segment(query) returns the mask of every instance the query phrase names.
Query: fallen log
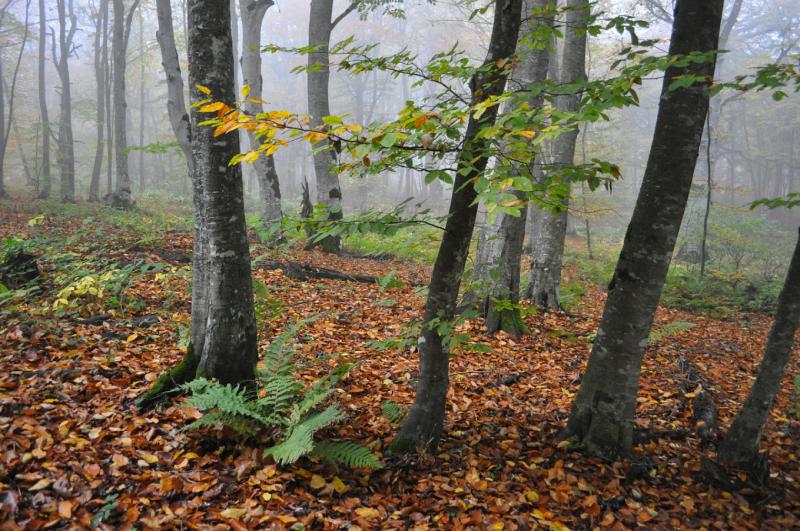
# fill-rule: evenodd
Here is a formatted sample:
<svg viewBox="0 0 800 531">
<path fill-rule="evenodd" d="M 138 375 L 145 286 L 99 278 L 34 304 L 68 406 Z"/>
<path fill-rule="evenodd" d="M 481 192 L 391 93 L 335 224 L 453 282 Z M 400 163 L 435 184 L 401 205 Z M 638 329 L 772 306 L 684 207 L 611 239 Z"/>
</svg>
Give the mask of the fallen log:
<svg viewBox="0 0 800 531">
<path fill-rule="evenodd" d="M 352 281 L 362 283 L 378 283 L 380 278 L 370 275 L 351 274 L 332 269 L 319 267 L 315 267 L 292 262 L 268 261 L 262 261 L 257 264 L 256 269 L 274 270 L 280 269 L 284 271 L 287 277 L 296 280 L 306 281 L 312 279 L 327 279 L 348 281 Z"/>
</svg>

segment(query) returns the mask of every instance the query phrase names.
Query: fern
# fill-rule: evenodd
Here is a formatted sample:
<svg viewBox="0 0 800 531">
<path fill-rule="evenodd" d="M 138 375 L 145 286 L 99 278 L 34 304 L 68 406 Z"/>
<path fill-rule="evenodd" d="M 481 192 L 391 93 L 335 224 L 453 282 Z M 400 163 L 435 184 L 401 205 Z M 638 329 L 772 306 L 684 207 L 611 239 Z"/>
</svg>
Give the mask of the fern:
<svg viewBox="0 0 800 531">
<path fill-rule="evenodd" d="M 382 413 L 384 417 L 388 419 L 392 423 L 397 423 L 403 420 L 407 414 L 407 410 L 403 407 L 392 401 L 385 401 L 382 405 Z"/>
<path fill-rule="evenodd" d="M 382 464 L 369 449 L 363 446 L 356 444 L 351 441 L 337 441 L 339 442 L 321 443 L 317 443 L 314 448 L 314 453 L 329 463 L 336 465 L 341 465 L 352 468 L 358 468 L 379 469 L 384 468 Z"/>
<path fill-rule="evenodd" d="M 229 427 L 244 435 L 263 435 L 274 444 L 264 451 L 264 456 L 272 456 L 276 463 L 283 465 L 294 463 L 302 457 L 313 453 L 334 464 L 368 468 L 381 468 L 381 463 L 368 449 L 353 442 L 319 443 L 314 438 L 320 430 L 342 421 L 345 417 L 338 405 L 330 401 L 339 381 L 352 369 L 352 364 L 341 364 L 307 388 L 292 374 L 296 371 L 294 341 L 298 329 L 308 322 L 304 321 L 290 326 L 283 332 L 275 336 L 265 355 L 266 369 L 259 372 L 257 381 L 261 390 L 260 396 L 238 386 L 224 385 L 201 378 L 183 385 L 183 390 L 190 392 L 188 402 L 204 412 L 202 417 L 188 425 L 184 429 L 212 428 L 221 425 Z"/>
</svg>

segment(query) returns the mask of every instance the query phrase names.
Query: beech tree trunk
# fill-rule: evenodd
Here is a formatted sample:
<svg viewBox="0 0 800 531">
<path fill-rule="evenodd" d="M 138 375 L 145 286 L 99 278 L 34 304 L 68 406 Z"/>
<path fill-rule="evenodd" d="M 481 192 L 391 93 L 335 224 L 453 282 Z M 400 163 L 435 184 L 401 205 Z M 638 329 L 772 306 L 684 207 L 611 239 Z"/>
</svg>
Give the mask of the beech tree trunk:
<svg viewBox="0 0 800 531">
<path fill-rule="evenodd" d="M 114 23 L 112 48 L 113 52 L 113 83 L 114 105 L 114 133 L 116 184 L 115 191 L 111 198 L 112 205 L 127 208 L 132 206 L 130 174 L 129 170 L 127 134 L 127 104 L 125 84 L 126 80 L 126 53 L 133 13 L 138 5 L 139 1 L 135 0 L 126 17 L 123 0 L 113 0 Z"/>
<path fill-rule="evenodd" d="M 505 302 L 498 304 L 493 301 L 507 301 L 514 305 L 519 302 L 520 270 L 528 208 L 523 208 L 519 216 L 501 214 L 493 225 L 487 226 L 487 234 L 482 238 L 487 250 L 476 257 L 476 270 L 481 271 L 477 289 L 482 289 L 481 309 L 485 316 L 485 321 L 489 334 L 502 330 L 519 337 L 526 329 L 518 308 L 507 308 Z M 531 84 L 545 82 L 547 74 L 550 54 L 548 49 L 533 48 L 525 51 L 522 61 L 512 73 L 510 82 L 523 88 Z M 553 21 L 552 17 L 540 18 L 550 0 L 527 0 L 525 4 L 525 17 L 528 22 L 521 25 L 518 47 L 531 32 L 535 35 L 552 27 Z M 539 95 L 526 98 L 531 110 L 542 106 L 542 99 Z M 519 191 L 511 191 L 521 201 L 527 201 L 525 194 Z M 525 170 L 533 179 L 533 163 Z M 536 25 L 544 26 L 537 30 Z"/>
<path fill-rule="evenodd" d="M 65 202 L 75 202 L 75 169 L 74 144 L 72 122 L 72 110 L 71 87 L 69 64 L 69 57 L 72 52 L 72 44 L 74 35 L 77 29 L 77 21 L 74 10 L 73 0 L 57 0 L 57 5 L 59 24 L 59 46 L 58 59 L 56 65 L 61 84 L 61 108 L 58 141 L 61 188 L 61 199 Z M 67 28 L 67 20 L 69 16 L 69 28 Z M 54 50 L 54 60 L 56 55 Z"/>
<path fill-rule="evenodd" d="M 308 107 L 312 127 L 323 127 L 322 117 L 330 115 L 329 98 L 329 81 L 330 77 L 329 60 L 329 48 L 331 32 L 333 28 L 332 17 L 333 0 L 311 0 L 309 23 L 309 46 L 316 46 L 316 50 L 308 54 L 308 63 L 309 67 L 307 84 L 308 98 Z M 331 149 L 326 139 L 314 145 L 314 169 L 316 178 L 317 204 L 323 205 L 327 211 L 329 220 L 336 221 L 343 219 L 341 200 L 342 196 L 338 175 L 330 169 L 336 162 L 336 153 Z M 342 246 L 341 237 L 328 237 L 319 242 L 324 252 L 341 254 Z"/>
<path fill-rule="evenodd" d="M 447 322 L 453 318 L 459 289 L 477 213 L 476 192 L 471 182 L 484 171 L 490 156 L 489 141 L 476 135 L 479 131 L 494 124 L 497 116 L 497 106 L 492 106 L 478 119 L 471 116 L 465 132 L 463 148 L 458 157 L 449 215 L 433 271 L 418 345 L 420 357 L 420 372 L 414 402 L 392 448 L 399 451 L 432 450 L 436 448 L 443 429 L 449 374 L 449 353 L 445 337 L 441 336 L 432 324 L 437 318 Z M 473 105 L 503 92 L 512 62 L 506 60 L 514 54 L 521 21 L 522 0 L 496 0 L 494 20 L 485 66 L 470 81 Z M 499 61 L 503 66 L 497 67 Z"/>
<path fill-rule="evenodd" d="M 264 17 L 268 9 L 275 3 L 271 0 L 240 0 L 241 19 L 243 24 L 243 38 L 241 62 L 242 82 L 250 87 L 250 99 L 245 102 L 245 112 L 252 115 L 263 112 L 262 104 L 251 100 L 263 98 L 263 79 L 261 73 L 262 62 L 261 57 L 261 30 Z M 273 157 L 260 156 L 253 164 L 258 179 L 259 187 L 261 222 L 263 226 L 278 234 L 282 217 L 281 196 L 278 176 Z M 250 134 L 250 141 L 254 146 L 257 141 L 254 134 Z"/>
<path fill-rule="evenodd" d="M 576 437 L 588 451 L 613 456 L 629 452 L 632 445 L 635 408 L 643 355 L 685 209 L 709 103 L 708 84 L 697 84 L 669 91 L 670 82 L 677 76 L 694 75 L 713 80 L 714 60 L 705 63 L 669 68 L 665 73 L 654 135 L 642 185 L 611 284 L 601 323 L 564 435 Z M 717 49 L 723 0 L 694 1 L 676 0 L 669 55 L 683 55 L 692 52 L 709 52 Z"/>
<path fill-rule="evenodd" d="M 96 93 L 97 100 L 96 105 L 97 129 L 95 159 L 91 178 L 89 194 L 89 201 L 96 202 L 100 201 L 100 181 L 105 145 L 105 118 L 106 62 L 103 58 L 103 46 L 107 46 L 103 41 L 107 34 L 108 18 L 108 0 L 101 0 L 96 27 L 94 42 L 94 65 L 97 88 Z"/>
<path fill-rule="evenodd" d="M 560 297 L 559 293 L 568 216 L 568 204 L 555 213 L 533 205 L 533 230 L 531 234 L 532 262 L 530 273 L 529 291 L 533 304 L 543 308 L 560 308 Z M 566 10 L 564 14 L 563 41 L 558 67 L 558 84 L 568 84 L 585 79 L 585 64 L 587 33 L 581 29 L 585 28 L 590 6 L 585 0 L 565 0 L 563 3 Z M 553 170 L 573 164 L 576 142 L 579 132 L 577 128 L 563 133 L 552 142 Z M 580 103 L 580 94 L 559 96 L 555 98 L 554 107 L 561 112 L 576 112 Z M 570 198 L 567 192 L 567 204 Z M 568 188 L 570 183 L 564 183 Z"/>
<path fill-rule="evenodd" d="M 783 287 L 779 297 L 774 319 L 757 377 L 750 390 L 747 399 L 720 443 L 718 450 L 718 458 L 723 462 L 736 465 L 749 465 L 755 461 L 763 431 L 783 378 L 785 369 L 791 354 L 794 337 L 800 321 L 800 241 L 798 239 Z"/>
<path fill-rule="evenodd" d="M 14 102 L 20 65 L 29 34 L 29 18 L 30 4 L 31 0 L 27 0 L 25 10 L 24 27 L 22 39 L 13 72 L 8 95 L 8 117 L 5 116 L 5 86 L 0 86 L 0 131 L 2 134 L 2 138 L 0 142 L 0 197 L 7 197 L 7 191 L 5 190 L 4 173 L 4 164 L 11 132 L 13 122 L 14 106 Z M 5 81 L 2 71 L 2 62 L 0 62 L 0 85 L 4 85 Z M 6 10 L 11 4 L 6 4 Z M 3 19 L 6 14 L 4 10 Z"/>
<path fill-rule="evenodd" d="M 41 177 L 39 181 L 38 198 L 49 198 L 51 189 L 50 146 L 50 128 L 46 97 L 46 54 L 47 32 L 47 16 L 45 8 L 45 0 L 39 0 L 39 32 L 38 55 L 38 98 L 41 124 L 42 142 L 42 162 Z"/>
</svg>

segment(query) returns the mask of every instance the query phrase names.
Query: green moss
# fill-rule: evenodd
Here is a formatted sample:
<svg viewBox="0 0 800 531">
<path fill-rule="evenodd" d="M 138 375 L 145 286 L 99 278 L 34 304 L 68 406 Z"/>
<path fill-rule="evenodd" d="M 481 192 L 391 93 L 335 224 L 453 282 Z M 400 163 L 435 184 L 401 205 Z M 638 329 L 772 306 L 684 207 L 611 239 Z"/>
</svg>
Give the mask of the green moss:
<svg viewBox="0 0 800 531">
<path fill-rule="evenodd" d="M 191 344 L 184 358 L 174 367 L 163 373 L 156 381 L 151 388 L 137 399 L 136 404 L 140 410 L 148 410 L 165 400 L 181 385 L 192 380 L 196 377 L 202 376 L 197 374 L 198 370 L 198 360 L 194 357 Z"/>
<path fill-rule="evenodd" d="M 504 309 L 499 311 L 500 325 L 500 329 L 516 337 L 518 337 L 529 332 L 528 328 L 523 321 L 520 310 L 517 307 L 512 309 Z"/>
</svg>

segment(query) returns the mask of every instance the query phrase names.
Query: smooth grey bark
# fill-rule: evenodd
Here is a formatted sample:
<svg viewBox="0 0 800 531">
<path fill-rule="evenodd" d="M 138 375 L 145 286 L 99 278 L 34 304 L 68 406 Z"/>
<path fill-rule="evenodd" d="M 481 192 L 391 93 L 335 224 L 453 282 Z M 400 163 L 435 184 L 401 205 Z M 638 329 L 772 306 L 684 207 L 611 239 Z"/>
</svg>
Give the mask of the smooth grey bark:
<svg viewBox="0 0 800 531">
<path fill-rule="evenodd" d="M 349 12 L 356 8 L 358 1 L 354 1 L 342 14 L 332 21 L 333 0 L 311 0 L 309 22 L 308 46 L 315 46 L 314 51 L 308 54 L 307 94 L 308 98 L 308 111 L 311 116 L 311 128 L 324 128 L 323 117 L 330 115 L 329 92 L 330 69 L 329 64 L 329 49 L 331 33 L 336 24 Z M 330 169 L 336 162 L 336 154 L 327 140 L 322 140 L 314 146 L 313 156 L 316 185 L 317 204 L 323 205 L 328 213 L 328 220 L 337 221 L 343 218 L 341 198 L 341 189 L 338 175 Z M 327 237 L 320 242 L 323 251 L 338 254 L 342 252 L 341 237 Z"/>
<path fill-rule="evenodd" d="M 494 124 L 498 113 L 496 106 L 491 106 L 480 118 L 470 117 L 464 134 L 463 147 L 458 156 L 449 214 L 431 278 L 418 346 L 420 358 L 420 370 L 414 403 L 392 447 L 396 451 L 432 450 L 437 447 L 443 429 L 449 376 L 449 353 L 446 341 L 432 324 L 435 320 L 450 321 L 454 316 L 459 288 L 469 250 L 478 207 L 476 203 L 477 192 L 471 183 L 484 171 L 491 154 L 489 140 L 478 137 L 479 131 Z M 470 79 L 471 105 L 503 93 L 511 64 L 508 60 L 514 55 L 521 20 L 522 0 L 497 0 L 490 42 L 484 66 Z"/>
<path fill-rule="evenodd" d="M 524 207 L 519 216 L 500 214 L 493 223 L 485 227 L 479 240 L 475 264 L 475 295 L 465 295 L 465 300 L 473 299 L 484 316 L 488 332 L 493 333 L 502 330 L 519 337 L 526 329 L 518 309 L 499 306 L 492 300 L 507 301 L 514 305 L 519 302 L 520 270 L 528 208 Z M 509 85 L 522 89 L 532 84 L 541 83 L 546 80 L 551 52 L 546 48 L 541 49 L 537 47 L 526 51 L 521 61 L 512 72 Z M 530 34 L 538 35 L 552 27 L 554 18 L 542 15 L 550 0 L 526 0 L 524 4 L 524 21 L 520 29 L 518 48 Z M 528 96 L 526 102 L 532 110 L 541 107 L 543 99 L 538 95 L 533 97 Z M 511 171 L 516 173 L 525 172 L 533 179 L 533 160 L 527 168 L 511 167 Z M 528 199 L 522 191 L 510 190 L 523 204 Z M 515 106 L 520 102 L 512 101 L 510 105 Z"/>
<path fill-rule="evenodd" d="M 230 134 L 214 138 L 212 128 L 198 125 L 208 116 L 194 112 L 191 118 L 191 155 L 187 160 L 192 170 L 193 198 L 195 213 L 195 234 L 192 262 L 192 306 L 190 346 L 182 361 L 164 374 L 138 401 L 139 408 L 151 407 L 177 386 L 198 377 L 214 378 L 222 383 L 254 387 L 257 356 L 256 326 L 253 298 L 249 246 L 245 223 L 241 165 L 229 165 L 230 160 L 239 150 L 239 136 Z M 188 0 L 188 47 L 190 95 L 195 102 L 208 97 L 197 89 L 198 85 L 207 87 L 215 99 L 233 105 L 236 99 L 230 20 L 230 3 L 216 0 Z M 183 117 L 178 113 L 182 95 L 182 84 L 176 58 L 169 1 L 159 0 L 159 41 L 167 52 L 163 54 L 171 93 L 171 117 L 177 118 L 172 125 L 178 130 L 183 130 Z"/>
<path fill-rule="evenodd" d="M 111 32 L 110 27 L 104 28 L 103 56 L 102 60 L 105 67 L 105 105 L 106 117 L 105 115 L 106 129 L 106 197 L 110 197 L 113 192 L 113 175 L 114 167 L 113 163 L 114 143 L 114 129 L 112 102 L 113 91 L 110 88 L 113 75 L 113 61 L 109 54 L 109 47 Z"/>
<path fill-rule="evenodd" d="M 0 197 L 7 197 L 4 180 L 4 164 L 11 132 L 13 122 L 14 102 L 19 71 L 23 53 L 27 42 L 29 31 L 29 13 L 31 0 L 27 0 L 26 4 L 24 26 L 23 34 L 13 73 L 8 96 L 8 117 L 5 116 L 5 95 L 4 78 L 2 70 L 2 62 L 0 62 L 0 132 L 2 132 L 2 139 L 0 139 Z M 11 4 L 6 4 L 6 8 Z M 4 10 L 3 18 L 6 14 Z"/>
<path fill-rule="evenodd" d="M 665 72 L 655 130 L 642 185 L 610 286 L 602 319 L 579 390 L 573 404 L 569 420 L 563 435 L 576 437 L 588 451 L 612 456 L 628 453 L 632 446 L 636 399 L 644 350 L 669 266 L 685 209 L 709 103 L 708 84 L 698 84 L 669 91 L 669 85 L 676 76 L 695 75 L 711 81 L 714 71 L 714 60 L 705 63 L 670 68 Z M 692 52 L 710 52 L 717 49 L 723 0 L 694 1 L 676 0 L 669 55 L 683 55 Z"/>
<path fill-rule="evenodd" d="M 565 240 L 567 229 L 569 193 L 565 203 L 556 213 L 533 205 L 533 231 L 531 235 L 532 259 L 530 274 L 529 293 L 534 305 L 544 308 L 560 308 L 560 286 Z M 586 79 L 585 66 L 587 32 L 582 30 L 585 26 L 591 5 L 584 0 L 565 0 L 562 5 L 566 11 L 564 15 L 563 40 L 558 66 L 557 83 L 568 84 Z M 573 164 L 576 144 L 579 131 L 577 127 L 558 136 L 552 143 L 552 171 Z M 580 94 L 556 96 L 554 103 L 555 109 L 561 112 L 576 112 L 580 103 Z"/>
<path fill-rule="evenodd" d="M 139 0 L 135 0 L 127 14 L 125 8 L 123 0 L 113 0 L 113 12 L 114 16 L 112 50 L 113 56 L 114 132 L 114 139 L 116 179 L 115 191 L 109 199 L 112 205 L 127 208 L 133 206 L 128 156 L 127 129 L 126 66 L 127 47 L 132 21 L 132 16 L 139 4 Z"/>
<path fill-rule="evenodd" d="M 69 58 L 72 53 L 73 40 L 77 27 L 77 20 L 74 10 L 73 0 L 57 0 L 57 6 L 59 25 L 59 48 L 57 61 L 54 42 L 53 58 L 55 62 L 61 83 L 61 102 L 59 132 L 58 136 L 61 189 L 61 199 L 65 202 L 75 202 L 75 168 L 71 88 L 69 64 Z M 70 23 L 67 29 L 67 16 Z"/>
<path fill-rule="evenodd" d="M 144 147 L 145 115 L 145 69 L 144 20 L 142 10 L 138 10 L 139 38 L 139 57 L 140 63 L 139 96 L 139 139 L 138 144 L 140 149 L 138 155 L 137 167 L 139 174 L 139 192 L 144 193 L 146 186 L 146 179 L 144 163 L 144 150 L 140 148 Z"/>
<path fill-rule="evenodd" d="M 42 138 L 42 162 L 41 177 L 39 181 L 38 198 L 48 198 L 51 190 L 50 145 L 50 128 L 46 97 L 46 48 L 47 38 L 46 21 L 45 0 L 39 0 L 39 36 L 37 70 L 38 82 L 37 86 Z"/>
<path fill-rule="evenodd" d="M 212 128 L 198 125 L 207 118 L 197 112 L 192 117 L 192 149 L 195 161 L 195 177 L 202 185 L 205 231 L 208 242 L 208 256 L 205 264 L 195 264 L 199 268 L 207 268 L 207 295 L 205 337 L 197 371 L 198 375 L 217 379 L 222 383 L 253 385 L 257 358 L 256 327 L 253 299 L 249 247 L 245 223 L 243 189 L 240 165 L 229 165 L 232 157 L 239 152 L 239 135 L 224 135 L 214 139 Z M 230 23 L 230 3 L 214 0 L 191 0 L 189 4 L 189 83 L 191 87 L 207 86 L 217 100 L 233 105 L 236 99 Z M 206 97 L 194 87 L 191 93 L 196 101 Z M 192 312 L 204 310 L 194 307 Z"/>
<path fill-rule="evenodd" d="M 245 112 L 252 115 L 263 112 L 263 106 L 259 101 L 263 96 L 263 87 L 261 49 L 261 30 L 264 17 L 268 9 L 275 3 L 271 0 L 240 0 L 240 10 L 243 29 L 243 37 L 241 61 L 242 83 L 250 87 L 250 93 L 245 105 Z M 258 179 L 259 189 L 261 222 L 263 226 L 278 234 L 282 217 L 280 185 L 273 156 L 261 156 L 253 164 Z M 257 142 L 254 132 L 248 137 L 254 146 Z"/>
<path fill-rule="evenodd" d="M 779 389 L 791 353 L 794 337 L 800 321 L 800 241 L 798 239 L 778 302 L 772 326 L 757 377 L 750 390 L 747 399 L 718 447 L 718 457 L 721 462 L 737 465 L 751 465 L 757 458 L 758 448 L 769 413 Z"/>
<path fill-rule="evenodd" d="M 193 179 L 194 167 L 194 162 L 191 145 L 190 119 L 186 109 L 184 94 L 184 87 L 175 38 L 170 0 L 156 0 L 158 26 L 157 37 L 161 53 L 162 63 L 166 77 L 167 93 L 167 108 L 171 126 L 177 140 L 185 156 L 189 178 Z"/>
<path fill-rule="evenodd" d="M 97 124 L 96 147 L 94 163 L 90 184 L 89 201 L 96 202 L 100 201 L 100 179 L 105 147 L 105 135 L 106 71 L 107 65 L 103 58 L 104 49 L 107 48 L 107 43 L 103 42 L 108 33 L 108 19 L 109 13 L 108 0 L 101 0 L 99 9 L 94 42 L 94 66 L 96 82 L 96 110 Z"/>
</svg>

